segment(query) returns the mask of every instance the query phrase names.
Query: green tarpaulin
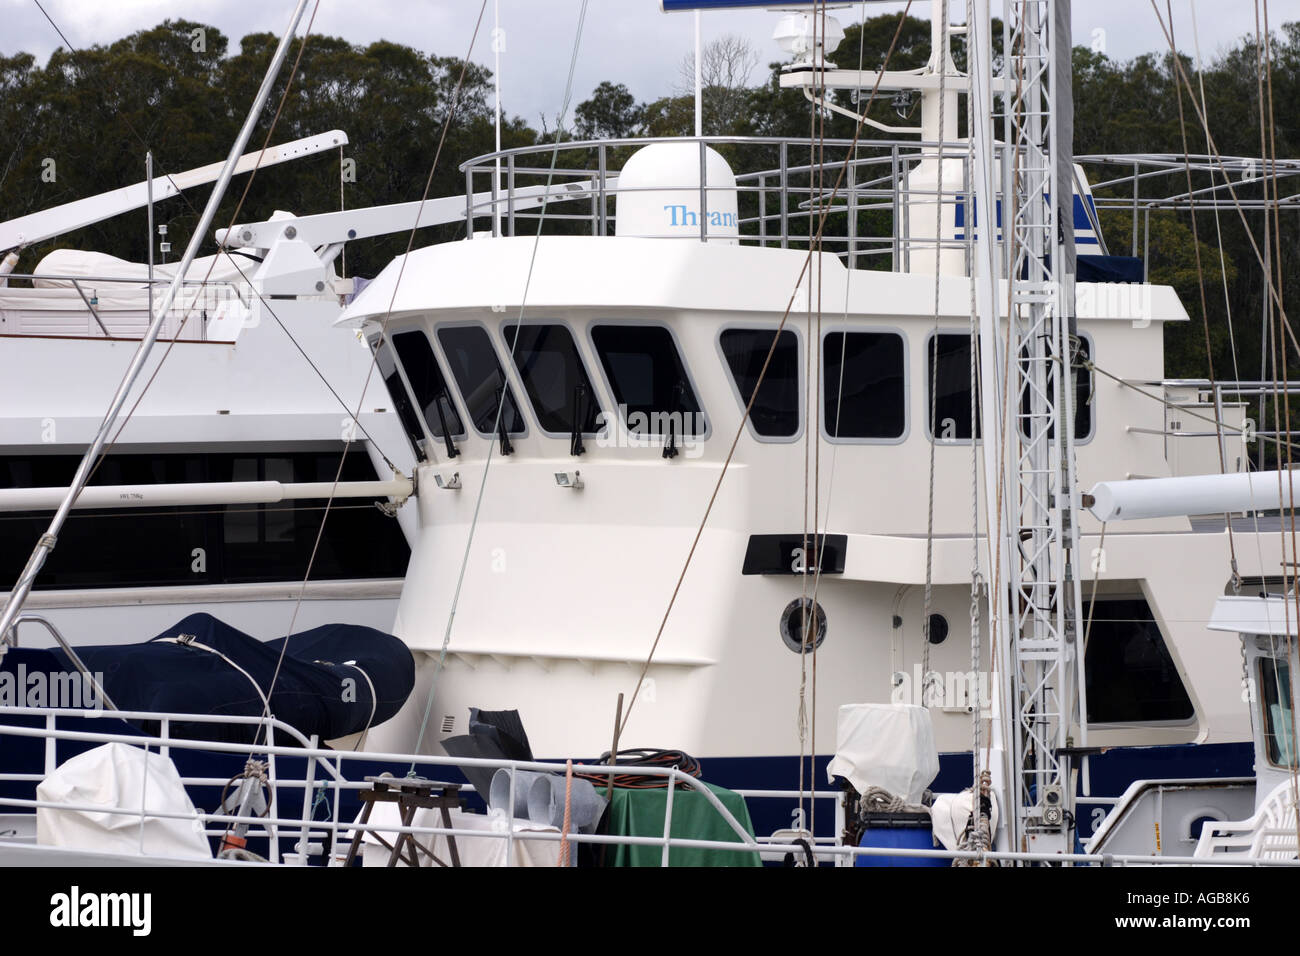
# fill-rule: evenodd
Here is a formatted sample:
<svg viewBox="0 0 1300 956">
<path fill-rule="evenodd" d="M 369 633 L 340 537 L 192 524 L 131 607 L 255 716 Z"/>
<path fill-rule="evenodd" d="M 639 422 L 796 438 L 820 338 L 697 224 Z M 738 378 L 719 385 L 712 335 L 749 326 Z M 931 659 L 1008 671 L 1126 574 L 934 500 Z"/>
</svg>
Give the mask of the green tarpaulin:
<svg viewBox="0 0 1300 956">
<path fill-rule="evenodd" d="M 642 790 L 615 788 L 609 815 L 608 832 L 612 835 L 622 835 L 662 837 L 668 792 L 666 788 Z M 678 788 L 673 795 L 671 835 L 676 838 L 733 842 L 742 842 L 734 830 L 705 796 L 692 790 Z M 669 858 L 670 865 L 688 867 L 713 866 L 762 866 L 758 854 L 752 851 L 733 851 L 698 848 L 672 848 Z M 661 866 L 662 846 L 610 846 L 607 863 L 614 866 Z M 753 837 L 753 827 L 744 799 L 735 792 L 706 784 L 749 835 Z"/>
</svg>

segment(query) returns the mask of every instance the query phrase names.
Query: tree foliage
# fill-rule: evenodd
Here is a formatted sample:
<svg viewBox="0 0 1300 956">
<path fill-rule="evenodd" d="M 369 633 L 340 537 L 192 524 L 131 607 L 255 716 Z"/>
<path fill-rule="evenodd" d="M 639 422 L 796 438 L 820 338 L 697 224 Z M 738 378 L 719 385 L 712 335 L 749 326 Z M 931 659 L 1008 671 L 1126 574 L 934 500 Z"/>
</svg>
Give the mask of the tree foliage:
<svg viewBox="0 0 1300 956">
<path fill-rule="evenodd" d="M 74 52 L 59 48 L 43 66 L 26 53 L 0 58 L 0 218 L 14 217 L 143 179 L 145 149 L 152 149 L 159 174 L 211 163 L 227 152 L 278 40 L 271 34 L 246 35 L 236 45 L 212 26 L 176 18 L 107 44 Z M 491 71 L 386 40 L 362 46 L 337 37 L 311 37 L 272 138 L 276 143 L 337 128 L 347 131 L 351 142 L 342 151 L 260 171 L 248 192 L 239 220 L 257 222 L 281 208 L 300 214 L 419 199 L 463 69 L 465 78 L 430 191 L 433 196 L 459 193 L 465 186 L 459 163 L 493 149 Z M 1202 322 L 1202 287 L 1215 373 L 1253 378 L 1261 372 L 1261 328 L 1266 292 L 1256 250 L 1265 248 L 1263 214 L 1226 210 L 1154 211 L 1148 236 L 1132 248 L 1132 219 L 1122 212 L 1102 214 L 1112 253 L 1147 255 L 1152 280 L 1174 285 L 1193 320 L 1166 327 L 1168 374 L 1191 377 L 1208 374 Z M 1080 46 L 1073 51 L 1076 154 L 1207 152 L 1206 138 L 1184 89 L 1171 56 L 1152 53 L 1122 62 Z M 1216 150 L 1226 156 L 1259 156 L 1275 145 L 1260 136 L 1271 124 L 1279 157 L 1300 155 L 1300 24 L 1292 23 L 1271 38 L 1271 86 L 1259 82 L 1259 52 L 1248 35 L 1204 65 L 1202 76 L 1186 58 L 1180 64 L 1198 90 L 1202 82 Z M 851 138 L 855 121 L 836 112 L 817 117 L 800 91 L 780 88 L 781 62 L 755 77 L 755 51 L 745 40 L 725 36 L 704 49 L 704 126 L 708 134 L 807 137 L 814 129 L 829 138 Z M 683 75 L 671 94 L 641 102 L 621 83 L 603 81 L 575 108 L 569 136 L 588 138 L 691 135 L 695 102 Z M 879 69 L 893 41 L 890 70 L 919 69 L 930 57 L 930 30 L 926 20 L 886 14 L 850 26 L 830 59 L 841 68 Z M 142 261 L 149 241 L 143 211 L 101 223 L 26 252 L 22 270 L 55 245 L 101 249 Z M 208 193 L 198 188 L 158 206 L 158 221 L 168 223 L 175 249 L 185 242 Z M 348 253 L 349 270 L 372 275 L 406 247 L 405 235 L 353 244 Z M 1273 256 L 1280 255 L 1285 293 L 1300 277 L 1300 223 L 1284 212 Z M 884 93 L 869 104 L 868 116 L 887 125 L 917 125 L 917 109 Z M 506 148 L 552 139 L 515 116 L 504 123 L 503 144 Z M 278 82 L 250 146 L 260 146 L 285 88 L 287 69 Z M 1259 175 L 1233 183 L 1242 200 L 1262 198 L 1265 179 Z M 1176 167 L 1143 196 L 1186 190 Z M 244 187 L 242 177 L 224 200 L 217 223 L 228 223 Z M 867 99 L 838 93 L 836 105 L 852 112 L 867 107 Z M 427 229 L 420 242 L 458 235 L 463 225 Z M 340 176 L 342 159 L 355 165 L 355 181 Z M 562 158 L 580 167 L 592 160 L 573 151 Z M 1211 185 L 1206 174 L 1193 174 L 1193 190 Z M 965 51 L 958 41 L 953 58 L 964 69 Z M 613 169 L 627 150 L 610 153 Z M 866 127 L 868 140 L 887 135 Z M 993 29 L 996 57 L 1002 30 Z"/>
</svg>

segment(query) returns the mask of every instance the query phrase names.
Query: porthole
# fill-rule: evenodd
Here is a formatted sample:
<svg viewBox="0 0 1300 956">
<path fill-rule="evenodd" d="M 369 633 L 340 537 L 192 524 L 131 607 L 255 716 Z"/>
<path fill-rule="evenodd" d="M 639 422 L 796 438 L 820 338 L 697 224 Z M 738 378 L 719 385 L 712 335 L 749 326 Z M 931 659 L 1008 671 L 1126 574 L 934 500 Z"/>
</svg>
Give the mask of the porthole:
<svg viewBox="0 0 1300 956">
<path fill-rule="evenodd" d="M 938 645 L 943 643 L 946 639 L 949 633 L 949 625 L 945 617 L 938 613 L 930 615 L 927 636 L 928 640 L 931 645 Z"/>
<path fill-rule="evenodd" d="M 800 597 L 791 602 L 783 611 L 780 621 L 780 634 L 785 645 L 796 653 L 811 651 L 821 646 L 825 639 L 827 626 L 825 613 L 820 604 L 807 597 Z"/>
</svg>

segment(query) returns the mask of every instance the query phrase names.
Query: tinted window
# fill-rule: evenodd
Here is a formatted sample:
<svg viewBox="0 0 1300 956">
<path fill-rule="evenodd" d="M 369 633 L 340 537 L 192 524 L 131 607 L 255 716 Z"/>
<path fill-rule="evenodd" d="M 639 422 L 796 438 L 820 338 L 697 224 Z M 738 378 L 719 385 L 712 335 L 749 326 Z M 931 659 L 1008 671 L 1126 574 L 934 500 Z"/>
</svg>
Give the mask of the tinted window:
<svg viewBox="0 0 1300 956">
<path fill-rule="evenodd" d="M 424 446 L 425 433 L 422 429 L 418 414 L 414 408 L 399 374 L 395 360 L 386 342 L 379 339 L 371 339 L 370 344 L 376 355 L 376 367 L 383 379 L 395 410 L 419 460 L 427 460 L 427 455 Z"/>
<path fill-rule="evenodd" d="M 1090 627 L 1085 657 L 1085 677 L 1089 723 L 1137 723 L 1190 720 L 1194 715 L 1193 707 L 1145 599 L 1098 601 Z M 1085 601 L 1083 615 L 1085 629 L 1089 605 Z"/>
<path fill-rule="evenodd" d="M 398 333 L 392 336 L 393 344 L 431 434 L 440 438 L 444 438 L 443 421 L 454 436 L 464 436 L 464 426 L 451 400 L 445 376 L 438 364 L 426 335 L 422 331 L 413 330 Z"/>
<path fill-rule="evenodd" d="M 298 500 L 261 505 L 196 506 L 72 511 L 36 585 L 41 589 L 301 581 L 325 514 L 324 500 Z M 138 455 L 110 455 L 92 476 L 91 485 L 249 480 L 333 482 L 338 469 L 340 450 L 319 452 Z M 312 580 L 403 577 L 410 552 L 396 520 L 382 514 L 369 499 L 337 499 L 330 509 L 311 571 Z M 79 456 L 0 457 L 0 487 L 64 487 L 76 472 Z M 49 523 L 49 514 L 0 514 L 0 576 L 9 583 L 17 579 L 37 539 Z M 364 450 L 354 447 L 344 461 L 341 480 L 375 480 L 376 474 Z"/>
<path fill-rule="evenodd" d="M 782 330 L 776 340 L 776 348 L 771 349 L 776 331 L 772 329 L 730 329 L 721 333 L 720 344 L 743 405 L 747 405 L 757 389 L 750 415 L 750 421 L 756 433 L 766 437 L 792 437 L 799 431 L 799 394 L 800 382 L 797 338 L 792 331 Z M 771 359 L 759 385 L 759 377 L 770 350 Z"/>
<path fill-rule="evenodd" d="M 932 401 L 931 435 L 943 440 L 969 440 L 971 436 L 971 360 L 970 337 L 965 334 L 939 334 L 930 338 L 926 372 L 931 391 L 926 397 L 928 415 Z M 975 435 L 980 438 L 979 409 L 976 408 Z"/>
<path fill-rule="evenodd" d="M 823 417 L 827 434 L 834 438 L 897 439 L 902 437 L 906 429 L 904 347 L 902 337 L 895 333 L 873 332 L 833 332 L 824 338 Z"/>
<path fill-rule="evenodd" d="M 1263 706 L 1264 722 L 1264 734 L 1268 760 L 1276 766 L 1296 767 L 1296 758 L 1293 743 L 1294 716 L 1291 709 L 1292 697 L 1288 663 L 1284 660 L 1260 658 L 1260 694 Z"/>
<path fill-rule="evenodd" d="M 672 336 L 666 328 L 655 326 L 604 325 L 592 327 L 592 338 L 620 410 L 624 414 L 630 431 L 647 434 L 668 434 L 670 421 L 674 426 L 674 434 L 685 436 L 701 436 L 707 429 L 704 415 L 688 379 L 684 365 Z"/>
<path fill-rule="evenodd" d="M 1087 339 L 1080 337 L 1074 375 L 1075 381 L 1075 440 L 1085 440 L 1090 437 L 1092 424 L 1091 403 L 1093 380 L 1092 372 L 1080 366 L 1090 358 L 1090 345 Z M 1031 412 L 1031 395 L 1027 389 L 1022 389 L 1021 400 L 1022 434 L 1028 435 L 1027 420 Z M 1049 363 L 1047 373 L 1047 386 L 1050 394 L 1054 381 L 1056 363 Z M 1021 349 L 1022 362 L 1027 361 L 1027 349 Z M 1048 428 L 1048 437 L 1054 437 L 1054 428 Z"/>
<path fill-rule="evenodd" d="M 500 418 L 509 433 L 516 434 L 524 432 L 524 423 L 511 389 L 505 383 L 504 375 L 486 330 L 479 326 L 440 327 L 437 334 L 473 424 L 480 433 L 495 435 L 503 386 L 505 395 Z"/>
<path fill-rule="evenodd" d="M 581 416 L 583 433 L 595 434 L 598 429 L 599 404 L 589 377 L 578 353 L 572 335 L 564 325 L 545 325 L 503 326 L 504 345 L 509 353 L 512 346 L 515 365 L 543 430 L 555 433 L 571 433 L 575 417 Z"/>
</svg>

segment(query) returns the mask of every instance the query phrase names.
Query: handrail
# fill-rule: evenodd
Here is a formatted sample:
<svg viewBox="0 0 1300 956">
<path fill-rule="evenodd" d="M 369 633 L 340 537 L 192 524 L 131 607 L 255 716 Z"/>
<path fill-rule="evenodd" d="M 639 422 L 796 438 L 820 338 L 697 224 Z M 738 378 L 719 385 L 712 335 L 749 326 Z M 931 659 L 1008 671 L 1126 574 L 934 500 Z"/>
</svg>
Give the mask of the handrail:
<svg viewBox="0 0 1300 956">
<path fill-rule="evenodd" d="M 506 828 L 506 832 L 438 826 L 403 825 L 396 823 L 361 823 L 337 819 L 338 803 L 335 799 L 335 820 L 311 820 L 309 794 L 319 787 L 335 790 L 361 789 L 366 785 L 348 780 L 340 769 L 346 761 L 502 768 L 515 772 L 522 770 L 562 773 L 565 765 L 557 763 L 324 750 L 310 745 L 300 748 L 274 745 L 226 744 L 171 737 L 170 726 L 173 721 L 255 724 L 261 718 L 125 712 L 118 716 L 161 721 L 162 735 L 144 738 L 129 735 L 0 725 L 0 735 L 106 742 L 158 748 L 165 755 L 171 747 L 276 756 L 305 756 L 308 766 L 302 778 L 271 777 L 272 801 L 280 788 L 304 788 L 303 811 L 299 816 L 283 816 L 271 811 L 265 818 L 214 813 L 198 815 L 197 820 L 227 825 L 246 824 L 273 841 L 272 853 L 278 853 L 277 832 L 299 832 L 297 863 L 305 866 L 310 835 L 332 833 L 336 847 L 344 834 L 373 833 L 494 839 L 559 842 L 562 833 Z M 1300 861 L 1244 858 L 1155 857 L 1136 855 L 1074 854 L 1061 855 L 1029 852 L 963 851 L 831 845 L 818 841 L 811 851 L 819 862 L 847 861 L 861 857 L 899 857 L 987 862 L 1051 862 L 1093 866 L 1138 865 L 1193 865 L 1300 866 Z M 659 847 L 667 854 L 668 848 L 774 853 L 789 846 L 750 836 L 706 785 L 676 768 L 644 767 L 638 772 L 667 778 L 675 789 L 680 782 L 698 791 L 741 838 L 740 842 L 672 837 L 670 814 L 666 814 L 665 832 L 661 837 L 568 833 L 570 843 Z M 0 799 L 0 806 L 107 813 L 145 818 L 196 820 L 191 814 L 134 807 L 108 808 L 98 805 L 7 797 Z M 96 711 L 3 707 L 0 714 L 60 716 L 92 716 Z M 601 774 L 620 768 L 600 764 L 583 766 L 584 771 Z M 310 744 L 297 730 L 274 720 L 278 729 Z M 315 776 L 317 763 L 334 779 L 317 783 Z M 753 795 L 781 797 L 784 791 L 759 791 Z M 818 791 L 816 798 L 835 798 L 835 791 Z M 186 785 L 200 785 L 209 781 L 189 779 Z M 21 775 L 0 775 L 0 779 L 12 780 Z"/>
</svg>

